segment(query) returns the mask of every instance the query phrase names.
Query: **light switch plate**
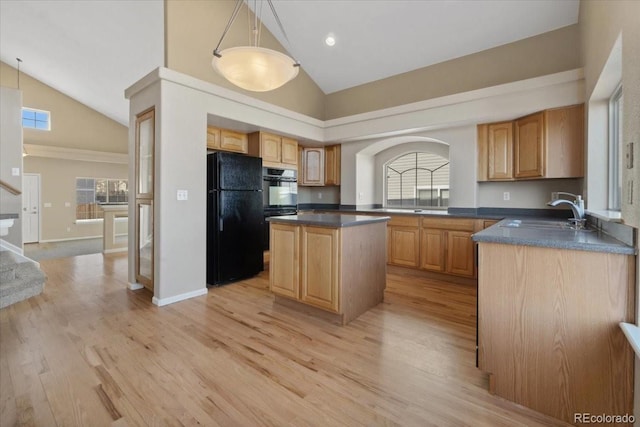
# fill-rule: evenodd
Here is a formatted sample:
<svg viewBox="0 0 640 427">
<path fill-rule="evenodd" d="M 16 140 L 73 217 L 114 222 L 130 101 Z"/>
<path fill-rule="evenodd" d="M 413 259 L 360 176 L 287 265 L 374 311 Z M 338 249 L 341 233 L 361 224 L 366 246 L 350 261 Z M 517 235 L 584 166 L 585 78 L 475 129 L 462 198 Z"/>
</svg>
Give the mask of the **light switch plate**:
<svg viewBox="0 0 640 427">
<path fill-rule="evenodd" d="M 12 176 L 19 176 L 20 174 L 20 168 L 12 168 L 11 171 Z"/>
<path fill-rule="evenodd" d="M 180 201 L 184 201 L 188 200 L 188 190 L 177 190 L 177 200 Z"/>
<path fill-rule="evenodd" d="M 625 162 L 627 170 L 628 169 L 633 169 L 634 165 L 634 144 L 635 143 L 631 142 L 626 144 L 626 151 L 625 156 L 626 162 Z"/>
<path fill-rule="evenodd" d="M 44 205 L 45 208 L 49 208 L 52 207 L 52 203 L 48 202 L 45 202 Z"/>
<path fill-rule="evenodd" d="M 70 207 L 71 206 L 70 202 L 65 202 L 65 207 Z"/>
</svg>

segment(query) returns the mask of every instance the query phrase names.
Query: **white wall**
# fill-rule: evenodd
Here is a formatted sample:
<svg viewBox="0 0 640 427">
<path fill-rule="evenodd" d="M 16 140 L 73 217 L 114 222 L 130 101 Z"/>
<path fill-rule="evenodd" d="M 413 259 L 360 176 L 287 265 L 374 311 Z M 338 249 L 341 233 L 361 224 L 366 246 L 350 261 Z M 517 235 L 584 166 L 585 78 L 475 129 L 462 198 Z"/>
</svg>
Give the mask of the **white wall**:
<svg viewBox="0 0 640 427">
<path fill-rule="evenodd" d="M 18 190 L 22 191 L 23 160 L 22 162 L 22 127 L 21 120 L 22 94 L 21 90 L 4 87 L 0 87 L 0 179 Z M 7 235 L 1 238 L 14 246 L 21 249 L 23 244 L 21 215 L 22 209 L 22 195 L 13 195 L 4 189 L 0 189 L 0 213 L 7 214 L 11 213 L 18 214 L 19 218 L 15 220 Z M 18 168 L 19 176 L 12 176 L 12 168 Z"/>
</svg>

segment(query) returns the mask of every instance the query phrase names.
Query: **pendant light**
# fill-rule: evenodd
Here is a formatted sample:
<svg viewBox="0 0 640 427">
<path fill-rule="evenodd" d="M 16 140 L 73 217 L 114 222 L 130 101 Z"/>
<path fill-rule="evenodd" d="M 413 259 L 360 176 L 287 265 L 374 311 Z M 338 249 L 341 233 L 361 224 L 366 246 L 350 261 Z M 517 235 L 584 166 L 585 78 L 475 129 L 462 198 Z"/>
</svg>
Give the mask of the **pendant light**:
<svg viewBox="0 0 640 427">
<path fill-rule="evenodd" d="M 235 85 L 246 90 L 258 92 L 265 92 L 279 88 L 296 77 L 298 73 L 300 64 L 286 54 L 259 46 L 261 24 L 259 20 L 259 14 L 256 3 L 254 10 L 254 21 L 252 31 L 252 43 L 248 46 L 231 47 L 223 50 L 219 50 L 221 44 L 243 5 L 244 0 L 237 0 L 234 10 L 216 48 L 213 53 L 212 66 L 214 70 Z M 289 41 L 271 0 L 265 0 L 268 4 L 280 29 L 288 44 Z"/>
</svg>

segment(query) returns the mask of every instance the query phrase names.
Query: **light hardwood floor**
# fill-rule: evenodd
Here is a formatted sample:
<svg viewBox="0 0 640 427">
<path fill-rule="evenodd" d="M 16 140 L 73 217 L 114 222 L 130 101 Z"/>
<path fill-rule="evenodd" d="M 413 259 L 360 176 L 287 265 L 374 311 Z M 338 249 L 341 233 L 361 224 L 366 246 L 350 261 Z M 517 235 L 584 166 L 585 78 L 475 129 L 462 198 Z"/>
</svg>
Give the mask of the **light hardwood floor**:
<svg viewBox="0 0 640 427">
<path fill-rule="evenodd" d="M 361 425 L 444 426 L 541 426 L 565 425 L 487 393 L 487 377 L 475 368 L 475 288 L 389 273 L 385 302 L 343 327 L 273 304 L 266 272 L 254 279 L 210 290 L 207 295 L 160 308 L 153 305 L 147 290 L 133 292 L 126 289 L 127 256 L 97 254 L 41 262 L 48 278 L 44 294 L 0 310 L 0 425 L 69 426 L 181 425 L 230 426 L 357 426 Z"/>
</svg>

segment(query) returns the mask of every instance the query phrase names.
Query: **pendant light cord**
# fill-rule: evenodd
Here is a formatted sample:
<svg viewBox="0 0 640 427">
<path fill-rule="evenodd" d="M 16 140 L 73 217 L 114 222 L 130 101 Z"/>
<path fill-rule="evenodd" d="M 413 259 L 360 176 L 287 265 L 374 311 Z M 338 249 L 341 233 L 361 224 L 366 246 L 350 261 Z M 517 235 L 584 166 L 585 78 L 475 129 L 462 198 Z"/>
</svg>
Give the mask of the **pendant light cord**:
<svg viewBox="0 0 640 427">
<path fill-rule="evenodd" d="M 286 41 L 288 46 L 288 50 L 291 51 L 291 44 L 289 39 L 276 11 L 274 6 L 272 2 L 272 0 L 267 0 L 267 2 L 274 16 L 275 20 L 279 27 Z M 294 66 L 301 66 L 295 57 L 293 58 L 295 62 Z"/>
<path fill-rule="evenodd" d="M 218 51 L 219 48 L 231 26 L 235 20 L 238 14 L 243 3 L 243 0 L 237 0 L 234 10 L 218 43 L 215 49 L 214 50 L 213 55 L 217 57 L 221 57 Z"/>
</svg>

